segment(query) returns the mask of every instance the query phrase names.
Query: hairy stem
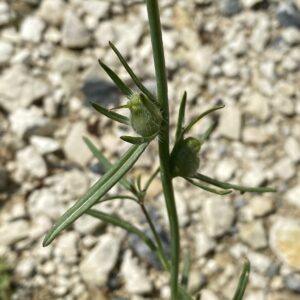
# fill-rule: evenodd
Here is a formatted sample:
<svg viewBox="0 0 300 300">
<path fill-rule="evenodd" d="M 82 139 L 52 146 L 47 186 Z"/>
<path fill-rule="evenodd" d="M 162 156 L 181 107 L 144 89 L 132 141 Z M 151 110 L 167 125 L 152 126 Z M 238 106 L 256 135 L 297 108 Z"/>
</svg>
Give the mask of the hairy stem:
<svg viewBox="0 0 300 300">
<path fill-rule="evenodd" d="M 170 169 L 169 138 L 169 117 L 168 94 L 167 80 L 165 62 L 161 27 L 159 9 L 157 0 L 146 0 L 151 38 L 156 77 L 157 89 L 157 95 L 159 103 L 160 103 L 163 117 L 162 127 L 160 131 L 159 142 L 159 148 L 160 166 L 162 185 L 168 213 L 171 239 L 171 300 L 179 300 L 178 293 L 178 278 L 180 254 L 180 239 L 177 213 Z"/>
</svg>

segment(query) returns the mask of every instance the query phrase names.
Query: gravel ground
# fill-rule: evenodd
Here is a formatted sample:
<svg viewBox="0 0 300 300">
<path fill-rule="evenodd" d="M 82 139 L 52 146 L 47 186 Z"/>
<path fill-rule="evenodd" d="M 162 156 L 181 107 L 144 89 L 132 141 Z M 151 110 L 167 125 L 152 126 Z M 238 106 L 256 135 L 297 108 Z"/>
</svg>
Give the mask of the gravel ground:
<svg viewBox="0 0 300 300">
<path fill-rule="evenodd" d="M 108 46 L 108 40 L 114 42 L 136 72 L 149 88 L 155 88 L 154 74 L 144 1 L 14 0 L 0 3 L 0 253 L 13 268 L 13 299 L 62 299 L 66 300 L 101 299 L 169 299 L 168 276 L 162 272 L 158 263 L 139 240 L 121 230 L 84 216 L 46 248 L 40 246 L 44 235 L 55 221 L 103 172 L 84 144 L 81 136 L 88 136 L 114 161 L 129 147 L 117 137 L 129 132 L 127 128 L 114 124 L 91 109 L 89 99 L 111 108 L 125 101 L 96 62 L 99 57 L 131 85 L 130 79 Z M 278 193 L 270 195 L 237 194 L 221 197 L 196 189 L 179 179 L 174 181 L 178 205 L 183 251 L 192 250 L 191 290 L 202 288 L 202 300 L 221 300 L 231 298 L 245 255 L 252 262 L 252 270 L 246 300 L 295 300 L 300 298 L 300 170 L 300 1 L 276 0 L 188 0 L 160 0 L 169 84 L 171 123 L 175 122 L 179 101 L 184 89 L 188 92 L 187 120 L 221 100 L 227 107 L 217 114 L 219 121 L 217 129 L 201 152 L 201 171 L 221 180 L 257 186 L 266 185 L 278 187 Z M 167 224 L 160 184 L 158 179 L 151 187 L 147 203 L 168 251 Z M 99 207 L 106 212 L 116 213 L 147 231 L 146 223 L 135 204 L 117 200 Z M 157 164 L 157 150 L 154 143 L 138 162 L 131 175 L 147 177 Z M 198 136 L 212 122 L 209 118 L 192 132 Z M 118 192 L 122 187 L 116 186 L 110 193 Z"/>
</svg>

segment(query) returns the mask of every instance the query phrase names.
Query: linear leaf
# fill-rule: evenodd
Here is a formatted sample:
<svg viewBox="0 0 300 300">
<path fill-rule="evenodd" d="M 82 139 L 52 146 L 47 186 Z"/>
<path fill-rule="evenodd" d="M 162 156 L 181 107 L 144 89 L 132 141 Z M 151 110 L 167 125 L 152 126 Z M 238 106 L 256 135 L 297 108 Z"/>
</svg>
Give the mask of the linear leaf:
<svg viewBox="0 0 300 300">
<path fill-rule="evenodd" d="M 114 215 L 111 215 L 94 209 L 90 209 L 85 212 L 89 215 L 99 219 L 107 223 L 120 227 L 124 229 L 128 232 L 132 233 L 136 235 L 145 242 L 150 249 L 155 253 L 157 253 L 157 248 L 153 241 L 143 232 L 133 225 L 126 221 Z"/>
<path fill-rule="evenodd" d="M 267 187 L 260 187 L 262 188 L 256 187 L 252 187 L 242 186 L 234 184 L 227 183 L 219 181 L 215 179 L 209 177 L 200 173 L 197 173 L 193 178 L 197 179 L 215 186 L 225 189 L 230 189 L 237 190 L 243 193 L 246 192 L 266 193 L 269 192 L 276 192 L 276 189 Z"/>
<path fill-rule="evenodd" d="M 127 136 L 123 136 L 119 137 L 124 141 L 132 144 L 138 145 L 137 144 L 149 143 L 152 139 L 153 140 L 156 135 L 148 137 L 139 137 Z"/>
<path fill-rule="evenodd" d="M 192 127 L 204 117 L 209 114 L 217 110 L 221 109 L 225 107 L 225 105 L 219 105 L 221 106 L 217 106 L 210 109 L 200 114 L 199 116 L 195 117 L 183 131 L 183 133 L 187 133 Z"/>
<path fill-rule="evenodd" d="M 130 119 L 125 116 L 119 114 L 105 108 L 94 102 L 91 102 L 91 104 L 95 110 L 96 110 L 100 113 L 113 120 L 123 124 L 128 125 L 130 124 L 129 120 Z"/>
<path fill-rule="evenodd" d="M 124 83 L 116 73 L 105 64 L 99 60 L 98 61 L 99 63 L 104 70 L 113 81 L 123 94 L 129 98 L 130 98 L 133 93 L 131 89 Z"/>
<path fill-rule="evenodd" d="M 176 136 L 175 137 L 177 142 L 179 140 L 182 135 L 184 119 L 185 115 L 185 111 L 187 98 L 187 92 L 185 91 L 182 98 L 180 105 L 178 116 L 176 132 Z"/>
<path fill-rule="evenodd" d="M 217 190 L 213 188 L 211 188 L 207 186 L 200 183 L 194 181 L 188 178 L 185 178 L 187 181 L 195 186 L 196 186 L 206 191 L 219 195 L 224 195 L 228 194 L 232 192 L 231 190 Z"/>
<path fill-rule="evenodd" d="M 189 279 L 190 265 L 190 253 L 186 253 L 186 255 L 184 257 L 184 263 L 182 275 L 181 281 L 181 285 L 185 288 L 189 287 L 188 286 Z"/>
<path fill-rule="evenodd" d="M 217 124 L 215 121 L 204 133 L 199 140 L 202 145 L 210 136 L 215 129 L 217 125 Z"/>
<path fill-rule="evenodd" d="M 122 156 L 120 160 L 115 163 L 110 170 L 106 173 L 88 190 L 86 194 L 79 199 L 74 205 L 63 214 L 56 223 L 50 230 L 47 234 L 43 242 L 43 246 L 49 245 L 55 238 L 59 233 L 71 224 L 76 220 L 90 208 L 105 194 L 125 175 L 138 159 L 144 151 L 148 145 L 144 144 L 138 146 L 134 145 Z"/>
<path fill-rule="evenodd" d="M 239 281 L 235 294 L 232 300 L 242 300 L 247 286 L 250 272 L 250 262 L 247 260 L 244 265 L 244 267 L 241 275 Z"/>
<path fill-rule="evenodd" d="M 83 137 L 83 139 L 89 149 L 97 159 L 101 166 L 103 166 L 103 167 L 106 173 L 112 166 L 112 164 L 106 158 L 100 150 L 93 144 L 91 140 L 86 137 Z M 126 189 L 130 191 L 131 191 L 131 184 L 126 178 L 122 178 L 119 182 Z"/>
<path fill-rule="evenodd" d="M 135 74 L 128 64 L 124 58 L 112 42 L 109 42 L 109 44 L 112 49 L 115 53 L 126 70 L 138 88 L 153 101 L 156 102 L 155 98 L 150 91 L 146 88 Z"/>
</svg>

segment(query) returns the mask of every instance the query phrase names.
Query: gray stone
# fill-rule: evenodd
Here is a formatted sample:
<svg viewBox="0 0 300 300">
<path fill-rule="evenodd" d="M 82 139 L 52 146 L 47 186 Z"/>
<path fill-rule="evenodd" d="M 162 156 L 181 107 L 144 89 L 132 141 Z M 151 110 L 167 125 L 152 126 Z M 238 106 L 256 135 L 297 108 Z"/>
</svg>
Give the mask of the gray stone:
<svg viewBox="0 0 300 300">
<path fill-rule="evenodd" d="M 289 204 L 293 205 L 300 208 L 300 184 L 297 185 L 289 189 L 285 196 Z"/>
<path fill-rule="evenodd" d="M 199 231 L 197 230 L 194 235 L 194 242 L 196 246 L 196 253 L 197 257 L 201 257 L 204 256 L 210 252 L 215 249 L 216 245 L 215 241 L 208 236 L 204 231 Z"/>
<path fill-rule="evenodd" d="M 66 202 L 73 201 L 77 198 L 81 196 L 85 193 L 89 186 L 89 182 L 85 173 L 80 171 L 74 168 L 73 170 L 65 172 L 49 177 L 45 178 L 45 184 L 46 184 L 59 195 L 63 197 L 65 203 Z"/>
<path fill-rule="evenodd" d="M 211 67 L 213 60 L 213 54 L 214 52 L 212 48 L 207 46 L 205 47 L 197 48 L 194 53 L 193 51 L 190 53 L 189 60 L 190 67 L 198 73 L 198 74 L 205 75 L 208 73 Z"/>
<path fill-rule="evenodd" d="M 98 243 L 89 253 L 83 260 L 80 264 L 79 269 L 81 275 L 83 279 L 88 286 L 102 286 L 106 284 L 109 274 L 114 267 L 118 259 L 121 242 L 121 239 L 111 234 L 106 234 L 101 236 Z"/>
<path fill-rule="evenodd" d="M 27 221 L 22 220 L 18 220 L 18 221 L 11 222 L 9 223 L 5 223 L 0 226 L 0 245 L 3 246 L 9 246 L 15 243 L 28 237 L 29 233 L 29 225 Z"/>
<path fill-rule="evenodd" d="M 70 12 L 68 12 L 65 16 L 62 32 L 62 42 L 63 46 L 70 48 L 80 49 L 83 48 L 89 44 L 90 40 L 90 34 L 87 30 L 84 25 L 81 21 L 74 13 Z"/>
<path fill-rule="evenodd" d="M 43 155 L 46 154 L 52 153 L 58 151 L 60 148 L 60 146 L 58 142 L 51 138 L 40 136 L 32 136 L 30 139 L 30 141 L 31 145 L 35 147 L 39 153 Z"/>
<path fill-rule="evenodd" d="M 274 208 L 274 203 L 272 199 L 273 198 L 267 198 L 263 196 L 255 196 L 257 197 L 253 197 L 249 202 L 248 208 L 250 212 L 253 217 L 261 217 L 265 216 L 270 213 L 274 211 L 275 207 Z"/>
<path fill-rule="evenodd" d="M 31 277 L 33 274 L 34 273 L 36 264 L 34 259 L 30 257 L 25 257 L 27 258 L 24 258 L 19 261 L 17 266 L 15 270 L 16 275 L 25 278 L 31 278 Z"/>
<path fill-rule="evenodd" d="M 282 37 L 287 44 L 291 46 L 292 46 L 296 45 L 300 43 L 300 33 L 298 29 L 291 27 L 282 31 Z"/>
<path fill-rule="evenodd" d="M 35 107 L 28 109 L 18 109 L 12 113 L 9 117 L 11 128 L 18 138 L 23 139 L 21 138 L 26 138 L 34 134 L 46 134 L 52 131 L 53 127 L 47 118 L 43 116 L 43 112 L 39 109 Z"/>
<path fill-rule="evenodd" d="M 50 24 L 56 26 L 61 24 L 63 20 L 63 18 L 65 11 L 65 2 L 62 0 L 43 0 L 39 9 L 38 13 L 40 17 Z"/>
<path fill-rule="evenodd" d="M 220 300 L 220 298 L 212 291 L 208 289 L 202 289 L 201 294 L 201 300 Z"/>
<path fill-rule="evenodd" d="M 125 283 L 125 289 L 131 294 L 143 294 L 151 292 L 152 288 L 152 284 L 148 276 L 146 271 L 143 267 L 138 264 L 137 259 L 133 257 L 131 251 L 127 250 L 124 255 L 122 264 L 121 269 L 121 274 Z"/>
<path fill-rule="evenodd" d="M 1 92 L 0 99 L 0 106 L 6 110 L 12 112 L 19 108 L 24 108 L 28 106 L 35 101 L 40 99 L 47 95 L 49 91 L 49 85 L 46 81 L 41 78 L 37 77 L 33 77 L 27 69 L 23 66 L 16 65 L 10 68 L 3 72 L 0 78 L 0 88 Z"/>
<path fill-rule="evenodd" d="M 240 138 L 241 132 L 242 120 L 242 116 L 241 112 L 237 107 L 232 106 L 228 107 L 227 107 L 222 111 L 220 121 L 218 128 L 218 134 L 222 136 L 230 139 L 237 140 Z"/>
<path fill-rule="evenodd" d="M 295 293 L 300 293 L 300 275 L 298 274 L 289 274 L 291 275 L 287 275 L 284 279 L 285 286 L 290 290 Z"/>
<path fill-rule="evenodd" d="M 0 40 L 0 66 L 3 66 L 9 63 L 9 59 L 10 59 L 13 53 L 14 49 L 13 45 L 10 43 L 2 40 L 1 42 Z"/>
<path fill-rule="evenodd" d="M 207 234 L 212 237 L 218 237 L 223 235 L 229 231 L 232 225 L 234 218 L 235 214 L 234 210 L 231 205 L 221 198 L 214 198 L 212 199 L 208 199 L 204 204 L 202 213 L 203 217 L 203 221 Z"/>
<path fill-rule="evenodd" d="M 292 1 L 287 0 L 280 2 L 277 12 L 277 17 L 281 25 L 285 27 L 296 27 L 300 28 L 300 11 L 297 7 Z"/>
<path fill-rule="evenodd" d="M 268 103 L 268 99 L 262 95 L 258 93 L 253 93 L 249 95 L 245 95 L 244 100 L 245 98 L 246 105 L 245 109 L 247 113 L 251 114 L 251 115 L 260 120 L 265 121 L 269 118 L 270 114 L 269 104 Z"/>
<path fill-rule="evenodd" d="M 102 221 L 87 215 L 84 215 L 74 222 L 74 229 L 78 232 L 83 235 L 92 234 L 102 227 L 103 227 L 104 223 Z"/>
<path fill-rule="evenodd" d="M 244 128 L 243 133 L 243 140 L 245 143 L 262 144 L 266 143 L 270 141 L 271 137 L 270 133 L 263 127 L 253 126 L 248 126 Z"/>
<path fill-rule="evenodd" d="M 59 195 L 51 189 L 47 188 L 42 188 L 31 193 L 28 199 L 27 205 L 29 213 L 33 219 L 40 215 L 44 215 L 48 217 L 53 220 L 57 220 L 64 212 L 65 208 L 61 203 Z"/>
<path fill-rule="evenodd" d="M 111 105 L 115 106 L 119 105 L 119 91 L 115 85 L 111 81 L 105 73 L 100 69 L 98 64 L 94 64 L 83 74 L 83 80 L 84 84 L 83 85 L 82 90 L 86 97 L 87 101 L 92 101 L 98 103 L 103 106 L 107 107 Z"/>
<path fill-rule="evenodd" d="M 10 7 L 8 3 L 5 2 L 1 2 L 0 5 L 0 26 L 8 24 L 14 17 L 14 14 Z"/>
<path fill-rule="evenodd" d="M 263 274 L 265 274 L 272 265 L 272 260 L 267 256 L 263 254 L 255 252 L 249 252 L 251 253 L 247 253 L 247 257 L 249 260 L 251 264 L 251 268 L 252 266 L 254 270 L 259 272 Z"/>
<path fill-rule="evenodd" d="M 243 223 L 239 225 L 239 235 L 242 240 L 249 245 L 254 249 L 260 249 L 265 248 L 268 244 L 265 228 L 264 227 L 262 221 L 252 221 L 254 222 L 247 223 Z"/>
<path fill-rule="evenodd" d="M 78 122 L 74 124 L 73 123 L 71 130 L 68 135 L 63 146 L 63 149 L 65 154 L 68 159 L 79 164 L 80 165 L 84 166 L 91 160 L 92 156 L 92 154 L 86 145 L 83 140 L 83 137 L 89 135 L 86 129 L 86 124 L 83 122 Z"/>
<path fill-rule="evenodd" d="M 44 32 L 45 27 L 45 23 L 39 18 L 35 16 L 30 16 L 26 17 L 21 26 L 20 35 L 23 40 L 35 43 L 39 43 L 41 41 L 43 30 Z"/>
<path fill-rule="evenodd" d="M 272 226 L 270 230 L 270 244 L 271 248 L 280 260 L 293 269 L 300 270 L 300 251 L 299 253 L 300 245 L 300 238 L 299 240 L 300 232 L 300 222 L 298 219 L 288 218 L 281 217 L 276 220 Z"/>
<path fill-rule="evenodd" d="M 228 61 L 227 61 L 223 64 L 222 69 L 224 73 L 225 76 L 231 78 L 238 77 L 240 68 L 236 60 L 230 60 Z"/>
<path fill-rule="evenodd" d="M 222 0 L 224 1 L 220 1 L 220 10 L 222 14 L 229 17 L 239 13 L 241 11 L 241 7 L 240 2 L 239 0 Z"/>
<path fill-rule="evenodd" d="M 84 11 L 88 14 L 89 14 L 98 19 L 101 19 L 107 17 L 110 7 L 110 3 L 108 2 L 102 2 L 95 0 L 90 0 L 82 3 L 82 7 Z"/>
<path fill-rule="evenodd" d="M 227 181 L 231 179 L 235 172 L 237 168 L 237 164 L 234 160 L 228 159 L 224 159 L 219 162 L 215 171 L 216 178 L 222 181 Z"/>
<path fill-rule="evenodd" d="M 56 245 L 55 252 L 55 256 L 60 257 L 61 261 L 71 264 L 76 264 L 78 260 L 78 253 L 79 255 L 78 247 L 79 237 L 78 233 L 74 232 L 69 232 L 62 234 L 58 239 Z"/>
<path fill-rule="evenodd" d="M 32 176 L 38 178 L 43 178 L 47 175 L 47 171 L 48 172 L 46 163 L 40 154 L 31 146 L 29 146 L 17 152 L 17 160 L 21 167 L 25 170 Z"/>
<path fill-rule="evenodd" d="M 251 44 L 253 49 L 258 52 L 262 52 L 265 48 L 266 45 L 270 38 L 270 24 L 269 17 L 262 14 L 258 14 L 257 17 L 257 21 L 254 27 L 250 41 Z"/>
<path fill-rule="evenodd" d="M 242 0 L 242 2 L 243 6 L 247 8 L 251 8 L 258 4 L 263 3 L 264 0 Z"/>
<path fill-rule="evenodd" d="M 296 163 L 300 161 L 300 144 L 295 138 L 291 137 L 290 137 L 285 140 L 284 148 L 287 154 L 292 161 Z"/>
<path fill-rule="evenodd" d="M 296 175 L 296 170 L 294 164 L 289 158 L 285 157 L 276 162 L 273 168 L 275 174 L 281 179 L 286 181 L 292 178 Z"/>
<path fill-rule="evenodd" d="M 78 57 L 68 50 L 60 50 L 55 56 L 51 62 L 51 66 L 53 70 L 53 71 L 57 71 L 63 74 L 73 73 L 77 72 L 78 68 L 79 68 L 80 62 L 78 59 Z"/>
</svg>

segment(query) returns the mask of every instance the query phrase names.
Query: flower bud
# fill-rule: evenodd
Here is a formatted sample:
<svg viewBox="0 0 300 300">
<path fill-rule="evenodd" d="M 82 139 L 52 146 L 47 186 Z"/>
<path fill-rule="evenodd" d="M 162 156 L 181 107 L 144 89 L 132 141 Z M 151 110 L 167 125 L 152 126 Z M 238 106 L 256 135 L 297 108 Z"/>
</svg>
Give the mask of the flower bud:
<svg viewBox="0 0 300 300">
<path fill-rule="evenodd" d="M 180 142 L 175 148 L 173 152 L 171 161 L 172 165 L 172 172 L 174 177 L 178 176 L 185 177 L 191 177 L 196 174 L 200 164 L 200 159 L 198 155 L 201 147 L 201 142 L 193 137 L 188 137 Z"/>
<path fill-rule="evenodd" d="M 144 137 L 149 137 L 154 135 L 158 133 L 160 129 L 161 122 L 161 118 L 158 118 L 154 115 L 149 112 L 149 111 L 142 102 L 141 100 L 141 96 L 138 94 L 134 94 L 131 98 L 127 105 L 127 106 L 130 110 L 131 114 L 130 119 L 131 125 L 135 132 Z M 159 111 L 158 109 L 159 116 L 161 116 Z"/>
</svg>

